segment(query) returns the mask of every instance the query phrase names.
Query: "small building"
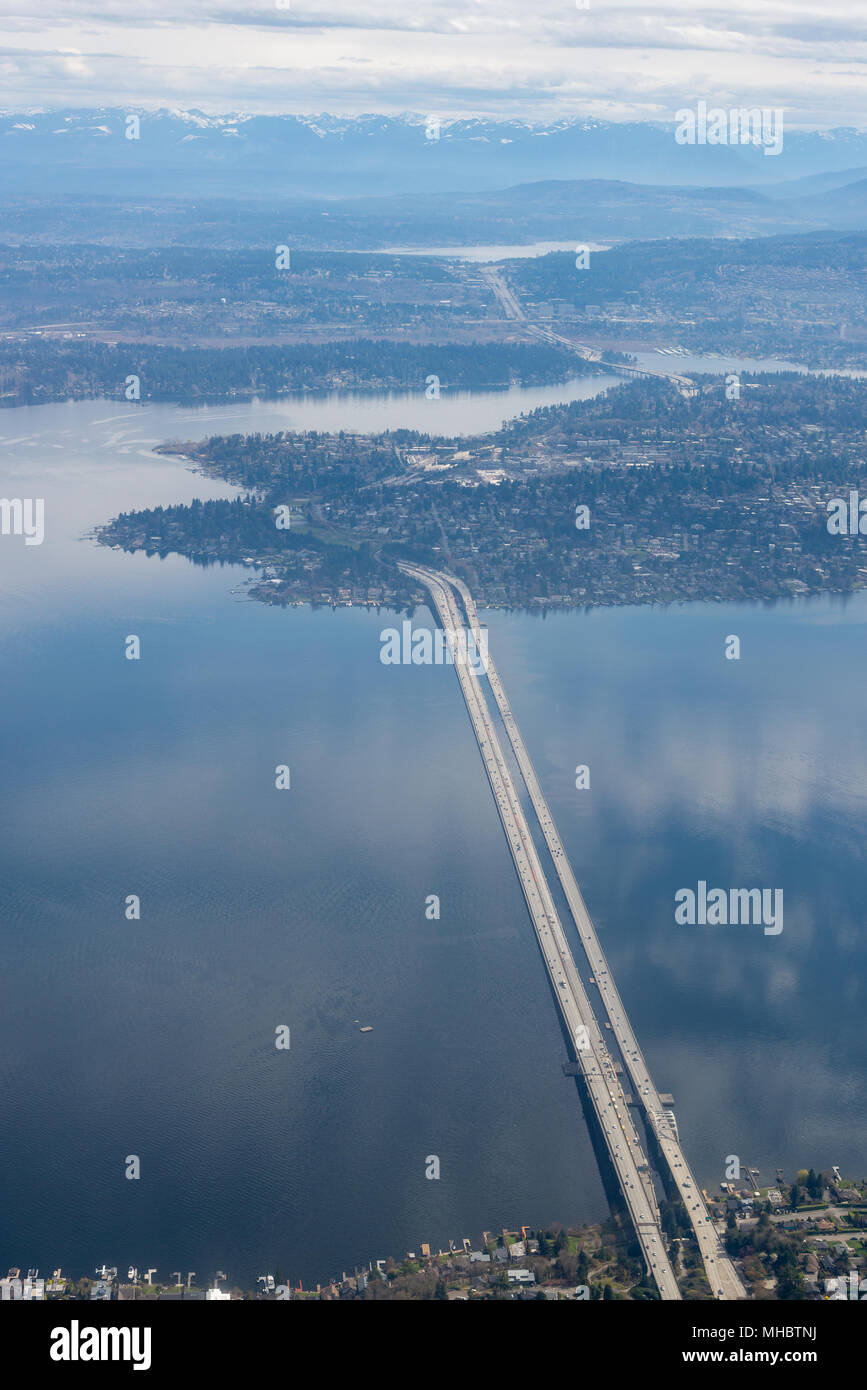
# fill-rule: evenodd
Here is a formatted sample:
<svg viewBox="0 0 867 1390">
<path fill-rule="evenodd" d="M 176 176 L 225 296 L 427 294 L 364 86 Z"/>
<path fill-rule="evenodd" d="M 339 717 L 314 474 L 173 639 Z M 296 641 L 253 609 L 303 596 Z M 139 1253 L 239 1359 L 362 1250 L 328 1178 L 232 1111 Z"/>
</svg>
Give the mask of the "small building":
<svg viewBox="0 0 867 1390">
<path fill-rule="evenodd" d="M 529 1270 L 521 1268 L 507 1270 L 508 1278 L 510 1282 L 522 1285 L 534 1285 L 536 1281 L 535 1274 Z"/>
</svg>

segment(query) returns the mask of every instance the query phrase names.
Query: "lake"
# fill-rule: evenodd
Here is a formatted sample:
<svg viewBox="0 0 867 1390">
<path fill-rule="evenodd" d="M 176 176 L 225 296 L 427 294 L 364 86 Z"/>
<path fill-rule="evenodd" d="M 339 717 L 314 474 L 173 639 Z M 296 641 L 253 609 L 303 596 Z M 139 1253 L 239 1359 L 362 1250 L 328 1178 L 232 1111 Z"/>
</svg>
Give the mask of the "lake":
<svg viewBox="0 0 867 1390">
<path fill-rule="evenodd" d="M 577 240 L 567 241 L 541 241 L 525 244 L 502 244 L 425 247 L 394 247 L 380 248 L 383 254 L 447 258 L 480 263 L 495 262 L 504 260 L 534 258 L 556 252 L 575 252 Z M 602 251 L 611 249 L 610 243 L 582 242 L 589 251 Z"/>
<path fill-rule="evenodd" d="M 799 374 L 858 377 L 867 376 L 867 371 L 856 369 L 811 369 L 802 364 L 779 358 L 751 358 L 735 354 L 715 353 L 696 353 L 681 351 L 668 355 L 658 350 L 650 351 L 637 351 L 633 354 L 637 365 L 656 371 L 660 370 L 690 374 L 742 372 L 753 374 L 774 374 L 795 372 Z"/>
<path fill-rule="evenodd" d="M 100 1263 L 226 1273 L 242 1286 L 275 1269 L 308 1284 L 374 1259 L 511 1225 L 600 1220 L 608 1211 L 548 986 L 454 673 L 446 667 L 383 667 L 379 633 L 397 617 L 354 609 L 270 609 L 245 599 L 246 570 L 130 555 L 95 545 L 85 534 L 119 510 L 234 492 L 150 451 L 156 440 L 272 428 L 354 428 L 373 417 L 407 425 L 427 401 L 332 399 L 312 425 L 314 401 L 202 408 L 84 403 L 16 409 L 0 415 L 0 495 L 45 497 L 46 543 L 0 537 L 0 639 L 4 671 L 3 1008 L 0 1012 L 0 1161 L 4 1175 L 4 1261 L 87 1274 Z M 867 1133 L 867 1043 L 864 1032 L 867 595 L 764 605 L 700 605 L 531 616 L 488 611 L 491 648 L 657 1084 L 674 1093 L 682 1141 L 702 1184 L 717 1186 L 730 1153 L 772 1178 L 777 1164 L 863 1172 Z M 784 889 L 785 930 L 774 938 L 752 927 L 677 927 L 673 894 L 699 882 Z M 493 408 L 484 398 L 441 409 L 441 429 Z M 741 635 L 741 661 L 723 659 L 726 634 Z M 576 764 L 591 765 L 591 790 L 574 789 Z M 274 789 L 276 765 L 291 766 L 291 790 Z M 124 660 L 124 639 L 141 637 L 141 661 Z M 425 919 L 427 895 L 441 897 L 441 920 Z M 141 1158 L 141 1180 L 124 1179 L 127 1156 Z M 141 920 L 125 919 L 127 896 L 140 897 Z M 440 1181 L 424 1178 L 430 1154 L 440 1157 Z M 286 1025 L 292 1046 L 276 1049 L 275 1029 Z"/>
</svg>

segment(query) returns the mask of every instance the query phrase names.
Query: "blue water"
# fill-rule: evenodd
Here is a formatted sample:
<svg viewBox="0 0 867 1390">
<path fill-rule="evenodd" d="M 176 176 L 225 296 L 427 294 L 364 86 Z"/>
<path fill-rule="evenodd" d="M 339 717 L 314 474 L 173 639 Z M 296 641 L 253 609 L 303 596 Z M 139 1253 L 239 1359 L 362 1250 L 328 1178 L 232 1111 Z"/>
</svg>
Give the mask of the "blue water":
<svg viewBox="0 0 867 1390">
<path fill-rule="evenodd" d="M 0 1012 L 0 1262 L 83 1273 L 104 1262 L 209 1276 L 219 1267 L 241 1285 L 274 1268 L 309 1283 L 379 1257 L 511 1225 L 600 1220 L 607 1206 L 573 1082 L 562 1077 L 563 1037 L 453 671 L 382 666 L 378 633 L 396 617 L 357 610 L 269 609 L 245 600 L 246 571 L 123 555 L 81 537 L 122 508 L 232 492 L 150 452 L 138 413 L 96 404 L 4 413 L 0 458 L 0 494 L 46 497 L 45 545 L 0 537 L 0 652 L 3 672 L 2 1001 Z M 867 1043 L 864 1036 L 867 597 L 763 606 L 703 605 L 528 617 L 489 612 L 491 647 L 658 1085 L 674 1093 L 682 1140 L 702 1183 L 716 1185 L 732 1152 L 771 1177 L 776 1166 L 830 1166 L 861 1176 L 867 1144 Z M 703 878 L 713 885 L 783 887 L 786 925 L 778 938 L 751 927 L 685 928 L 674 925 L 674 892 Z M 591 765 L 591 791 L 574 790 L 575 764 Z M 729 632 L 742 637 L 740 663 L 722 657 Z M 291 790 L 274 789 L 274 767 L 291 766 Z M 126 895 L 141 896 L 141 921 L 125 920 Z M 136 633 L 143 659 L 124 660 L 124 638 Z M 441 921 L 425 920 L 427 895 L 441 896 Z M 124 1179 L 129 1154 L 141 1158 L 141 1180 Z M 274 1048 L 275 1028 L 290 1026 L 291 1049 Z M 440 1181 L 424 1178 L 430 1154 L 441 1158 Z"/>
</svg>

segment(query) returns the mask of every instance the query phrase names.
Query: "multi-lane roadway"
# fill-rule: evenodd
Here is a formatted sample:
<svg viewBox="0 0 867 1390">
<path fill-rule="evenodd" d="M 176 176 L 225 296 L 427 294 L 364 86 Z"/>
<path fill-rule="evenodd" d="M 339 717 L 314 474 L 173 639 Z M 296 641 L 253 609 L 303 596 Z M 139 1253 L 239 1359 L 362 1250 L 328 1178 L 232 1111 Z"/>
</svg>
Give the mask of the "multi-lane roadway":
<svg viewBox="0 0 867 1390">
<path fill-rule="evenodd" d="M 523 329 L 531 335 L 567 348 L 583 359 L 616 373 L 641 377 L 658 377 L 668 380 L 684 397 L 692 397 L 698 394 L 695 383 L 687 376 L 604 359 L 600 350 L 578 343 L 542 325 L 529 320 L 520 303 L 501 272 L 494 267 L 485 267 L 482 276 L 503 309 L 506 317 L 521 324 Z"/>
<path fill-rule="evenodd" d="M 489 706 L 476 670 L 459 660 L 456 669 L 552 983 L 571 1036 L 649 1267 L 664 1298 L 680 1297 L 664 1247 L 650 1171 L 631 1120 L 610 1051 L 578 972 L 530 833 L 524 821 L 523 810 L 491 720 Z M 471 650 L 466 629 L 473 635 L 476 651 L 484 653 L 484 669 L 584 949 L 602 1009 L 620 1051 L 635 1092 L 679 1192 L 694 1231 L 713 1295 L 721 1299 L 740 1299 L 746 1294 L 713 1226 L 701 1192 L 684 1155 L 675 1124 L 663 1105 L 631 1026 L 494 663 L 484 642 L 472 596 L 464 583 L 425 566 L 401 565 L 431 592 L 440 620 L 456 652 Z M 466 628 L 455 598 L 459 593 L 466 617 Z M 644 1200 L 633 1201 L 639 1191 Z"/>
<path fill-rule="evenodd" d="M 400 568 L 426 585 L 455 656 L 455 667 L 548 974 L 592 1103 L 649 1270 L 663 1299 L 680 1299 L 680 1293 L 665 1245 L 651 1171 L 636 1130 L 613 1061 L 578 972 L 508 766 L 491 719 L 491 713 L 476 670 L 462 655 L 467 651 L 466 629 L 449 582 L 432 570 L 402 563 Z"/>
<path fill-rule="evenodd" d="M 745 1297 L 745 1291 L 711 1221 L 706 1204 L 681 1147 L 676 1125 L 665 1109 L 627 1015 L 567 855 L 566 854 L 495 665 L 488 652 L 486 660 L 486 674 L 577 929 L 599 994 L 603 1012 L 609 1021 L 635 1092 L 635 1097 L 644 1110 L 692 1224 L 712 1291 L 717 1298 L 735 1299 Z M 450 576 L 448 582 L 457 590 L 462 600 L 469 628 L 478 646 L 482 640 L 476 607 L 466 584 Z"/>
</svg>

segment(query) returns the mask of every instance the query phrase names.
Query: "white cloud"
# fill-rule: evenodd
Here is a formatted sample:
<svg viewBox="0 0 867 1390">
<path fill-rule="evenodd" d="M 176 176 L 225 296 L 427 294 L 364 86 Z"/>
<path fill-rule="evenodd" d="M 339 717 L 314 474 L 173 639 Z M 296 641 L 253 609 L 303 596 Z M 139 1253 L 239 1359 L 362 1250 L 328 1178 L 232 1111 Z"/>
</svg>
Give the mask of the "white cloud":
<svg viewBox="0 0 867 1390">
<path fill-rule="evenodd" d="M 702 98 L 714 101 L 784 106 L 789 124 L 863 124 L 864 73 L 867 62 L 867 12 L 854 14 L 851 0 L 831 0 L 820 9 L 812 0 L 764 0 L 761 5 L 734 0 L 724 6 L 684 0 L 591 0 L 587 11 L 566 0 L 440 0 L 375 0 L 360 13 L 357 0 L 292 0 L 288 10 L 263 0 L 245 7 L 236 0 L 141 0 L 128 10 L 96 0 L 50 0 L 40 6 L 38 26 L 23 0 L 4 0 L 0 7 L 7 36 L 6 57 L 21 68 L 6 86 L 5 106 L 74 103 L 159 105 L 167 99 L 213 111 L 229 106 L 261 111 L 443 110 L 443 114 L 504 114 L 531 117 L 578 113 L 620 118 L 670 118 L 678 107 Z M 79 56 L 58 69 L 51 64 L 73 48 Z"/>
<path fill-rule="evenodd" d="M 68 56 L 60 59 L 58 65 L 61 71 L 73 78 L 88 78 L 93 76 L 93 70 L 84 59 L 79 56 Z"/>
</svg>

